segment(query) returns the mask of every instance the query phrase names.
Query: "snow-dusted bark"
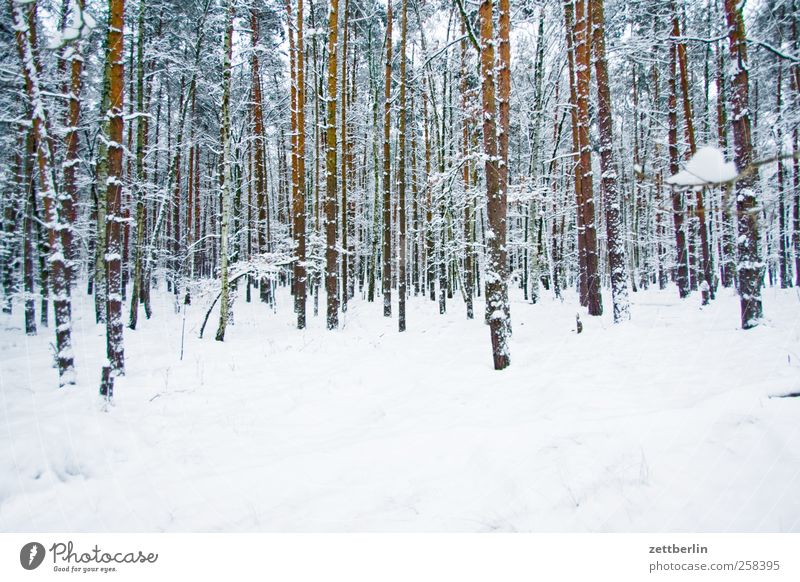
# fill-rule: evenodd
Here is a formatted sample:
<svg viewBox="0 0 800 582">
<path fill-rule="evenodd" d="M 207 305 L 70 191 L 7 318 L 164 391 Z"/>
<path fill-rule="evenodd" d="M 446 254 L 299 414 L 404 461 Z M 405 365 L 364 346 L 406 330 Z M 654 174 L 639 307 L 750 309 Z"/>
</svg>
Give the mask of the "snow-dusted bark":
<svg viewBox="0 0 800 582">
<path fill-rule="evenodd" d="M 398 249 L 399 260 L 398 271 L 398 324 L 400 333 L 406 330 L 406 297 L 407 293 L 406 282 L 406 183 L 406 147 L 406 78 L 407 60 L 406 53 L 407 31 L 407 0 L 402 0 L 402 16 L 400 54 L 401 59 L 400 66 L 400 83 L 398 163 L 398 228 L 399 232 Z"/>
<path fill-rule="evenodd" d="M 54 177 L 55 165 L 48 116 L 42 93 L 39 67 L 35 59 L 32 40 L 36 23 L 36 3 L 21 4 L 13 0 L 9 0 L 15 32 L 17 49 L 29 104 L 32 132 L 35 145 L 39 177 L 39 194 L 44 203 L 44 217 L 49 247 L 48 259 L 50 290 L 55 309 L 56 357 L 60 386 L 75 384 L 75 372 L 71 333 L 72 328 L 71 307 L 67 273 L 67 263 L 62 244 L 62 233 L 65 227 L 60 212 L 58 194 Z"/>
<path fill-rule="evenodd" d="M 677 262 L 675 277 L 680 297 L 685 298 L 690 294 L 689 260 L 688 255 L 685 216 L 685 203 L 682 189 L 673 188 L 671 194 L 673 222 L 675 238 Z M 669 48 L 668 109 L 668 134 L 670 175 L 676 175 L 679 170 L 678 128 L 678 100 L 677 41 L 672 41 Z M 680 32 L 675 30 L 673 21 L 672 35 L 676 36 Z"/>
<path fill-rule="evenodd" d="M 144 109 L 144 46 L 145 41 L 144 26 L 144 19 L 146 8 L 146 2 L 140 1 L 137 28 L 136 101 L 136 160 L 135 164 L 136 180 L 136 240 L 134 246 L 134 262 L 133 285 L 130 308 L 129 328 L 135 330 L 137 325 L 139 306 L 142 299 L 144 246 L 146 222 L 145 217 L 145 189 L 144 150 L 147 137 L 148 118 L 143 115 Z"/>
<path fill-rule="evenodd" d="M 122 166 L 123 152 L 123 111 L 124 77 L 123 32 L 124 22 L 124 0 L 109 0 L 108 52 L 107 56 L 110 75 L 108 108 L 106 116 L 108 130 L 107 135 L 107 184 L 98 184 L 99 188 L 107 187 L 106 194 L 107 213 L 106 218 L 106 242 L 105 255 L 107 294 L 107 313 L 106 317 L 108 362 L 114 374 L 125 374 L 123 341 L 121 256 L 122 252 L 122 224 L 124 220 L 121 206 L 123 170 Z"/>
<path fill-rule="evenodd" d="M 296 105 L 297 113 L 297 153 L 296 157 L 298 186 L 296 196 L 293 200 L 293 222 L 297 260 L 294 264 L 295 302 L 298 330 L 306 327 L 306 299 L 307 293 L 306 274 L 306 231 L 305 198 L 305 108 L 304 56 L 303 21 L 303 0 L 297 0 L 297 45 L 295 70 L 297 90 L 297 101 Z"/>
<path fill-rule="evenodd" d="M 338 0 L 330 0 L 329 11 L 328 42 L 327 116 L 326 155 L 325 229 L 325 259 L 326 265 L 325 282 L 327 298 L 326 324 L 328 329 L 338 329 L 339 291 L 337 232 L 337 190 L 338 186 L 337 173 L 337 132 L 336 121 L 337 99 L 337 58 L 338 36 Z"/>
<path fill-rule="evenodd" d="M 700 283 L 703 304 L 707 304 L 714 294 L 712 277 L 705 203 L 704 196 L 704 189 L 698 189 L 694 192 L 695 202 L 695 216 L 690 219 L 689 223 L 696 222 L 701 246 L 699 275 L 706 284 Z M 694 155 L 697 149 L 695 135 L 693 110 L 690 93 L 688 60 L 685 42 L 676 42 L 676 49 L 682 97 L 685 140 L 689 146 L 689 155 Z M 677 6 L 673 0 L 672 4 L 673 20 L 673 37 L 680 37 L 680 32 L 679 18 Z"/>
<path fill-rule="evenodd" d="M 392 35 L 393 13 L 391 2 L 387 3 L 386 51 L 384 89 L 384 119 L 383 160 L 383 173 L 382 180 L 383 188 L 382 225 L 382 269 L 383 313 L 385 317 L 391 317 L 391 284 L 392 274 L 391 247 L 392 243 L 391 222 L 391 162 L 390 139 L 391 117 L 391 86 L 392 64 Z M 431 267 L 429 271 L 430 282 L 433 282 L 432 267 L 433 256 L 428 256 Z M 432 237 L 432 230 L 429 219 L 428 227 L 430 236 Z"/>
<path fill-rule="evenodd" d="M 617 186 L 619 178 L 614 158 L 613 139 L 613 123 L 605 46 L 604 28 L 605 22 L 603 0 L 591 0 L 592 44 L 596 75 L 598 104 L 598 122 L 600 137 L 600 150 L 601 180 L 605 213 L 608 256 L 611 278 L 614 323 L 630 319 L 630 312 L 627 281 L 628 279 L 623 226 L 620 213 L 620 200 Z"/>
<path fill-rule="evenodd" d="M 758 173 L 754 171 L 748 173 L 736 182 L 736 199 L 738 235 L 738 262 L 737 267 L 742 329 L 754 328 L 762 316 L 761 285 L 764 265 L 759 249 L 759 232 L 758 223 L 760 210 L 757 203 Z M 737 167 L 741 170 L 749 167 L 752 161 L 752 149 L 749 101 L 749 85 L 748 64 L 745 29 L 741 3 L 736 0 L 725 0 L 725 7 L 731 63 L 732 78 L 731 87 L 732 91 L 731 102 L 734 138 L 734 157 Z"/>
<path fill-rule="evenodd" d="M 222 211 L 220 237 L 220 271 L 221 283 L 220 306 L 220 317 L 215 339 L 223 342 L 230 312 L 229 265 L 228 237 L 230 206 L 230 194 L 232 177 L 230 110 L 232 51 L 233 21 L 234 15 L 233 0 L 227 0 L 223 52 L 223 90 L 221 111 L 222 153 L 221 201 Z"/>
<path fill-rule="evenodd" d="M 79 162 L 79 133 L 83 78 L 83 44 L 80 37 L 83 28 L 87 26 L 84 17 L 84 0 L 76 0 L 71 25 L 67 32 L 73 31 L 78 27 L 78 38 L 63 49 L 62 57 L 64 62 L 68 63 L 69 75 L 69 83 L 65 83 L 70 102 L 66 110 L 65 129 L 65 156 L 62 164 L 63 190 L 61 197 L 61 206 L 65 219 L 65 227 L 62 234 L 62 240 L 67 262 L 68 285 L 73 284 L 75 277 L 75 261 L 77 254 L 73 231 L 77 218 L 78 195 L 76 169 Z"/>
<path fill-rule="evenodd" d="M 498 151 L 497 134 L 497 111 L 495 93 L 495 45 L 492 0 L 482 0 L 479 11 L 480 19 L 480 63 L 486 184 L 488 228 L 487 237 L 487 260 L 485 276 L 487 309 L 491 338 L 494 366 L 498 371 L 510 365 L 510 354 L 508 342 L 510 334 L 510 322 L 507 301 L 506 230 L 507 220 L 506 185 L 501 183 L 500 164 L 504 162 Z M 509 64 L 501 62 L 500 66 Z"/>
</svg>

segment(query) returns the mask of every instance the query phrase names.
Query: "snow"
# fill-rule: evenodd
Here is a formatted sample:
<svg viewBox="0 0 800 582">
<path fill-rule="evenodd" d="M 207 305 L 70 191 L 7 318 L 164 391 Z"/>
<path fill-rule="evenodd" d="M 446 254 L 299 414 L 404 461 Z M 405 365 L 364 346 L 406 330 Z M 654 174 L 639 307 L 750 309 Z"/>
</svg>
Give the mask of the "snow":
<svg viewBox="0 0 800 582">
<path fill-rule="evenodd" d="M 225 343 L 196 337 L 212 293 L 193 292 L 186 318 L 185 356 L 179 361 L 182 316 L 173 312 L 173 295 L 160 291 L 153 294 L 154 317 L 125 334 L 127 376 L 116 378 L 114 402 L 109 407 L 97 393 L 105 351 L 105 328 L 94 323 L 92 297 L 74 293 L 74 346 L 78 385 L 59 389 L 51 355 L 52 331 L 25 337 L 21 305 L 0 321 L 0 531 L 800 531 L 800 496 L 796 495 L 800 467 L 800 398 L 769 398 L 800 390 L 800 311 L 795 290 L 763 291 L 766 321 L 750 331 L 739 330 L 739 299 L 732 290 L 719 289 L 717 299 L 701 311 L 697 294 L 681 303 L 674 288 L 630 294 L 634 318 L 622 327 L 611 324 L 611 310 L 601 318 L 583 316 L 583 334 L 573 333 L 577 298 L 569 292 L 563 303 L 544 296 L 533 306 L 512 290 L 512 366 L 501 373 L 492 369 L 489 330 L 480 317 L 468 322 L 461 301 L 449 302 L 447 315 L 438 316 L 438 304 L 413 296 L 408 303 L 408 332 L 397 334 L 395 320 L 381 317 L 381 304 L 351 300 L 340 331 L 326 332 L 324 317 L 309 317 L 309 329 L 296 331 L 289 294 L 280 292 L 277 313 L 257 301 L 247 304 L 241 287 Z"/>
<path fill-rule="evenodd" d="M 699 149 L 686 164 L 685 169 L 667 179 L 666 183 L 678 186 L 699 186 L 724 183 L 734 180 L 738 174 L 736 166 L 733 162 L 726 162 L 723 153 L 717 148 L 710 146 L 706 146 Z"/>
</svg>

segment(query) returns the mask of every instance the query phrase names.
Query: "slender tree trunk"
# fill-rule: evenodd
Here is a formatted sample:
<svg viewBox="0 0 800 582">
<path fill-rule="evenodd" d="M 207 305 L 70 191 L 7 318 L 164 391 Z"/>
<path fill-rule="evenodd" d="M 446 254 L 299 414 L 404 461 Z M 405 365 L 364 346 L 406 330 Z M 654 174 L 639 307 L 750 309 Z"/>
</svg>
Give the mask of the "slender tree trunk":
<svg viewBox="0 0 800 582">
<path fill-rule="evenodd" d="M 493 28 L 493 7 L 492 0 L 482 0 L 479 11 L 480 19 L 480 64 L 481 70 L 484 150 L 486 155 L 485 165 L 487 196 L 487 209 L 489 233 L 487 248 L 488 253 L 485 277 L 486 287 L 486 300 L 489 305 L 489 320 L 494 366 L 496 370 L 505 369 L 510 363 L 510 356 L 508 344 L 509 328 L 508 314 L 504 289 L 506 282 L 505 246 L 506 242 L 506 192 L 501 181 L 500 165 L 503 161 L 498 151 L 496 118 L 495 81 L 495 42 Z M 510 63 L 501 61 L 500 67 L 507 67 Z"/>
<path fill-rule="evenodd" d="M 63 171 L 63 178 L 62 211 L 66 220 L 66 227 L 63 231 L 62 242 L 66 254 L 68 286 L 73 284 L 75 277 L 75 261 L 77 257 L 77 251 L 74 241 L 73 227 L 77 219 L 77 208 L 78 196 L 76 174 L 76 167 L 78 164 L 79 128 L 81 101 L 83 65 L 82 41 L 78 39 L 64 51 L 69 55 L 70 81 L 69 86 L 69 103 L 66 114 L 65 127 L 65 157 L 62 165 Z M 84 0 L 76 0 L 78 10 L 84 11 Z"/>
<path fill-rule="evenodd" d="M 779 257 L 780 287 L 784 289 L 791 287 L 791 280 L 788 239 L 788 234 L 786 220 L 787 216 L 786 207 L 785 169 L 783 160 L 779 159 L 777 165 L 778 195 L 778 219 Z M 783 154 L 783 109 L 782 96 L 783 70 L 782 63 L 778 60 L 778 69 L 776 85 L 776 109 L 777 113 L 776 134 L 779 155 Z"/>
<path fill-rule="evenodd" d="M 142 296 L 143 271 L 142 266 L 142 256 L 144 251 L 145 229 L 146 225 L 145 216 L 145 193 L 144 150 L 148 124 L 147 118 L 144 114 L 144 17 L 147 3 L 140 1 L 138 19 L 137 61 L 136 82 L 136 171 L 136 240 L 134 248 L 134 270 L 130 309 L 129 328 L 135 331 L 138 321 L 138 311 Z"/>
<path fill-rule="evenodd" d="M 581 148 L 579 130 L 576 64 L 575 35 L 576 28 L 575 21 L 575 0 L 563 0 L 565 24 L 570 96 L 569 100 L 572 126 L 573 162 L 574 188 L 575 192 L 578 266 L 578 278 L 579 300 L 581 305 L 588 306 L 588 293 L 586 253 L 586 243 L 582 196 L 581 192 L 583 169 L 580 156 Z"/>
<path fill-rule="evenodd" d="M 591 17 L 586 0 L 575 0 L 575 45 L 578 139 L 580 147 L 581 181 L 581 203 L 579 209 L 582 213 L 585 233 L 586 261 L 587 307 L 590 315 L 598 316 L 602 314 L 602 302 L 598 264 L 591 153 L 590 136 L 589 97 L 591 76 L 590 59 L 590 43 Z"/>
<path fill-rule="evenodd" d="M 713 283 L 704 198 L 702 189 L 696 192 L 696 217 L 701 246 L 701 258 L 700 273 L 706 285 L 701 284 L 703 304 L 707 304 L 709 299 L 713 299 Z M 692 107 L 690 97 L 688 63 L 686 51 L 686 46 L 684 42 L 677 42 L 676 46 L 683 103 L 684 122 L 686 139 L 689 146 L 689 154 L 693 156 L 696 151 L 696 142 Z M 673 36 L 679 37 L 680 33 L 677 6 L 673 0 L 672 4 L 673 16 Z"/>
<path fill-rule="evenodd" d="M 676 279 L 680 297 L 685 299 L 690 293 L 689 269 L 686 236 L 686 227 L 684 223 L 683 193 L 677 188 L 673 188 L 672 195 L 673 220 L 675 232 L 677 260 Z M 678 129 L 677 110 L 677 41 L 672 41 L 669 48 L 670 74 L 668 83 L 669 87 L 668 106 L 668 119 L 669 127 L 668 131 L 670 170 L 671 175 L 677 174 L 679 170 Z M 677 19 L 673 23 L 672 35 L 675 37 L 679 36 L 679 30 L 675 30 Z"/>
<path fill-rule="evenodd" d="M 60 386 L 75 384 L 74 359 L 71 342 L 71 302 L 66 271 L 66 262 L 62 244 L 62 232 L 64 227 L 59 215 L 58 198 L 54 177 L 54 158 L 50 130 L 40 82 L 41 70 L 35 58 L 36 34 L 36 4 L 19 4 L 9 0 L 16 39 L 16 44 L 28 99 L 32 125 L 32 135 L 35 145 L 41 196 L 44 202 L 44 217 L 49 245 L 50 288 L 55 308 L 56 356 Z M 42 289 L 44 296 L 48 289 Z"/>
<path fill-rule="evenodd" d="M 122 191 L 123 121 L 124 70 L 123 35 L 124 0 L 109 0 L 108 56 L 110 72 L 109 100 L 106 118 L 108 119 L 108 157 L 106 241 L 107 321 L 107 358 L 113 374 L 124 374 L 125 369 L 124 362 L 121 285 L 121 243 L 123 218 L 121 204 Z"/>
<path fill-rule="evenodd" d="M 348 73 L 347 69 L 348 55 L 349 4 L 348 0 L 344 0 L 343 17 L 341 75 L 341 94 L 340 98 L 341 132 L 341 206 L 340 210 L 341 220 L 341 246 L 343 253 L 341 259 L 341 280 L 340 284 L 341 296 L 341 308 L 343 312 L 347 312 L 349 276 L 350 277 L 348 260 L 349 256 L 348 249 L 348 190 L 351 186 L 348 180 L 348 162 L 349 158 L 347 132 L 348 93 L 347 86 Z"/>
<path fill-rule="evenodd" d="M 222 121 L 222 150 L 221 203 L 222 209 L 220 239 L 220 274 L 221 278 L 220 315 L 219 325 L 215 337 L 216 341 L 223 341 L 230 312 L 229 266 L 228 233 L 230 208 L 230 192 L 232 180 L 230 109 L 232 42 L 234 13 L 233 0 L 226 0 L 226 14 L 223 55 L 223 90 L 221 111 Z"/>
<path fill-rule="evenodd" d="M 297 316 L 297 329 L 304 329 L 306 325 L 306 298 L 307 294 L 306 253 L 306 225 L 305 194 L 306 190 L 305 167 L 305 94 L 304 71 L 303 16 L 303 0 L 297 0 L 297 51 L 296 68 L 297 90 L 297 159 L 298 169 L 297 174 L 298 186 L 293 206 L 294 233 L 297 243 L 296 251 L 298 260 L 294 263 L 295 295 L 295 309 Z"/>
<path fill-rule="evenodd" d="M 731 287 L 735 282 L 736 277 L 735 262 L 735 251 L 733 230 L 729 199 L 732 187 L 726 184 L 722 189 L 722 206 L 721 210 L 722 226 L 720 235 L 721 239 L 721 282 L 724 287 Z M 721 47 L 717 45 L 717 62 L 716 81 L 717 99 L 716 103 L 717 109 L 717 131 L 718 145 L 723 152 L 727 152 L 728 146 L 727 132 L 728 122 L 725 102 L 727 97 L 725 79 L 725 69 L 724 52 Z"/>
<path fill-rule="evenodd" d="M 470 164 L 466 159 L 469 155 L 469 130 L 467 84 L 466 57 L 467 52 L 466 39 L 460 42 L 461 54 L 460 81 L 461 106 L 463 118 L 462 119 L 462 176 L 464 188 L 464 250 L 465 254 L 464 267 L 464 296 L 466 305 L 467 319 L 474 319 L 473 294 L 474 296 L 472 233 L 472 218 L 474 214 L 474 209 L 471 202 L 473 198 L 470 189 Z M 466 36 L 466 28 L 462 19 L 461 30 L 462 36 Z"/>
<path fill-rule="evenodd" d="M 34 242 L 34 230 L 33 225 L 35 217 L 34 213 L 36 192 L 36 184 L 34 175 L 35 141 L 33 130 L 28 130 L 25 141 L 24 152 L 25 157 L 24 170 L 20 169 L 20 182 L 21 190 L 25 193 L 24 232 L 24 243 L 23 280 L 25 296 L 25 327 L 27 335 L 35 335 L 37 331 L 34 295 L 35 291 L 34 257 L 35 253 Z"/>
<path fill-rule="evenodd" d="M 611 271 L 614 323 L 620 322 L 630 318 L 627 282 L 627 273 L 623 227 L 621 217 L 619 195 L 617 190 L 618 176 L 613 157 L 613 122 L 611 108 L 611 100 L 605 51 L 604 25 L 605 21 L 603 4 L 603 0 L 590 0 L 592 26 L 592 50 L 594 54 L 598 100 L 598 124 L 600 132 L 601 180 L 604 203 L 609 266 Z"/>
<path fill-rule="evenodd" d="M 736 181 L 738 241 L 738 289 L 740 298 L 741 322 L 743 330 L 755 327 L 762 316 L 761 287 L 763 265 L 758 246 L 759 241 L 758 226 L 758 207 L 756 195 L 758 184 L 758 172 L 752 172 Z M 746 38 L 741 6 L 736 0 L 725 0 L 725 8 L 733 78 L 731 99 L 735 150 L 735 162 L 738 168 L 747 168 L 752 161 L 752 148 L 748 91 L 749 87 Z"/>
<path fill-rule="evenodd" d="M 325 227 L 326 231 L 326 275 L 325 279 L 327 299 L 326 325 L 329 330 L 338 328 L 339 296 L 337 234 L 337 147 L 336 124 L 337 88 L 338 7 L 338 0 L 330 0 L 329 9 L 327 106 L 326 165 Z"/>
<path fill-rule="evenodd" d="M 398 297 L 399 331 L 403 332 L 406 328 L 406 297 L 407 293 L 406 276 L 406 178 L 405 166 L 406 150 L 405 144 L 406 122 L 406 69 L 407 63 L 406 50 L 407 28 L 407 0 L 402 0 L 401 44 L 400 49 L 401 54 L 400 71 L 400 93 L 398 161 L 398 228 L 399 232 L 398 251 L 399 258 L 398 277 Z"/>
<path fill-rule="evenodd" d="M 392 63 L 392 23 L 393 17 L 392 4 L 391 0 L 387 4 L 386 50 L 385 73 L 384 108 L 383 174 L 383 230 L 382 253 L 382 281 L 384 316 L 391 317 L 392 251 L 391 242 L 391 165 L 390 139 L 391 117 L 391 85 Z"/>
</svg>

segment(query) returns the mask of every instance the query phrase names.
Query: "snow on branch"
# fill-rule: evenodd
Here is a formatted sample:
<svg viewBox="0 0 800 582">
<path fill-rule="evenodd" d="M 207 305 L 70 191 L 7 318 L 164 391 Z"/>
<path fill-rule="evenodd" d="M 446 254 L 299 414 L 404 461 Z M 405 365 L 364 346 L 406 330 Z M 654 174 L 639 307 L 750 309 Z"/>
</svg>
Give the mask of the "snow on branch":
<svg viewBox="0 0 800 582">
<path fill-rule="evenodd" d="M 276 252 L 277 253 L 265 253 L 253 256 L 250 260 L 237 262 L 230 265 L 231 276 L 229 282 L 230 285 L 245 276 L 250 275 L 260 279 L 269 278 L 271 279 L 276 277 L 284 267 L 291 265 L 297 258 L 288 254 Z M 202 339 L 207 322 L 214 307 L 219 300 L 222 292 L 220 290 L 206 312 L 202 325 L 198 336 Z"/>
<path fill-rule="evenodd" d="M 705 146 L 697 151 L 688 162 L 683 170 L 666 179 L 666 183 L 674 186 L 699 187 L 730 182 L 737 179 L 738 172 L 734 162 L 726 162 L 723 153 L 717 148 L 710 146 Z"/>
</svg>

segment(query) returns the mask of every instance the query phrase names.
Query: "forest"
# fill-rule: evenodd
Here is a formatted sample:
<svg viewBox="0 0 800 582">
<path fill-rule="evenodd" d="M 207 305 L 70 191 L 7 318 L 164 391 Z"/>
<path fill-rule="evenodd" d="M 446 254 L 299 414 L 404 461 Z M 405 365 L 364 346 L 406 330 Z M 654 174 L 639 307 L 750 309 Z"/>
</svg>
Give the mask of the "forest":
<svg viewBox="0 0 800 582">
<path fill-rule="evenodd" d="M 541 388 L 561 411 L 553 386 L 582 387 L 568 398 L 605 406 L 593 386 L 606 386 L 614 410 L 655 394 L 674 405 L 672 388 L 703 403 L 733 389 L 728 406 L 755 407 L 747 398 L 798 396 L 800 343 L 800 1 L 786 0 L 8 0 L 0 15 L 0 245 L 3 313 L 0 364 L 9 434 L 29 435 L 34 417 L 69 410 L 96 428 L 79 438 L 105 441 L 111 423 L 146 423 L 147 408 L 215 382 L 214 403 L 228 393 L 251 424 L 272 423 L 284 403 L 333 383 L 347 393 L 330 410 L 346 410 L 350 398 L 373 399 L 361 381 L 377 382 L 386 401 L 362 413 L 388 414 L 387 386 L 403 384 L 494 407 L 486 391 L 512 389 L 507 412 L 534 406 L 521 393 Z M 787 428 L 794 400 L 770 400 L 780 433 L 773 455 L 795 479 L 797 433 Z M 41 459 L 62 481 L 91 474 L 75 443 Z M 270 390 L 281 391 L 261 418 L 241 394 Z M 19 464 L 5 466 L 0 501 L 29 490 L 11 479 Z M 564 528 L 646 527 L 653 522 L 594 522 L 585 517 Z M 770 528 L 800 528 L 800 503 L 792 503 L 788 521 Z M 159 431 L 186 413 L 170 400 Z M 330 414 L 341 431 L 362 417 Z M 320 402 L 294 430 L 324 416 Z M 645 452 L 625 458 L 645 474 Z M 473 528 L 433 520 L 431 527 Z M 19 522 L 6 504 L 7 528 Z M 183 528 L 217 527 L 183 520 Z"/>
</svg>

